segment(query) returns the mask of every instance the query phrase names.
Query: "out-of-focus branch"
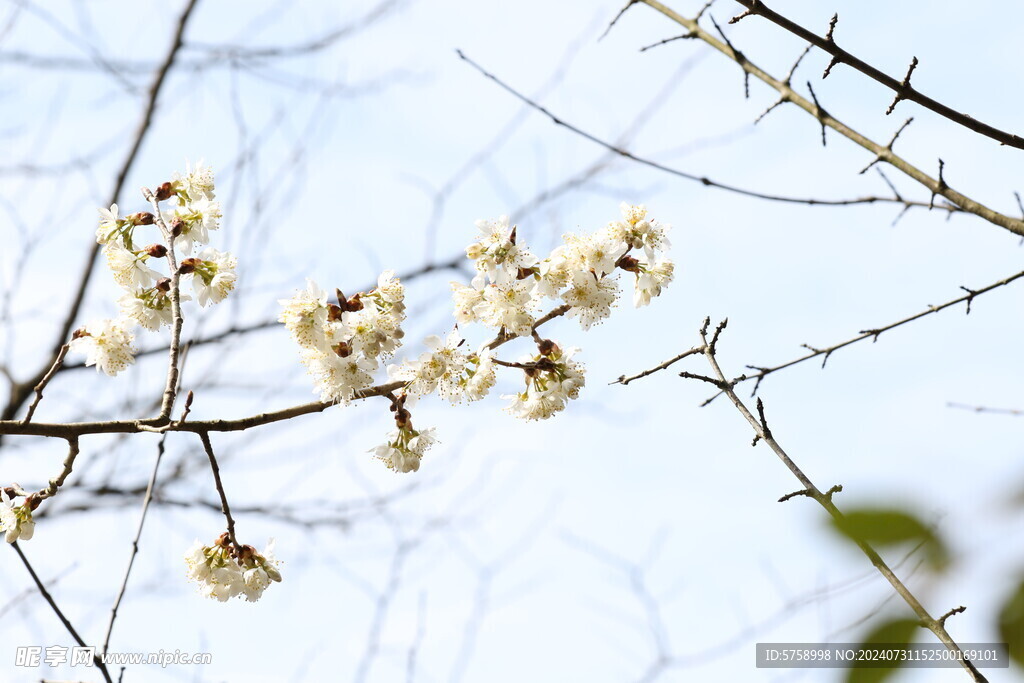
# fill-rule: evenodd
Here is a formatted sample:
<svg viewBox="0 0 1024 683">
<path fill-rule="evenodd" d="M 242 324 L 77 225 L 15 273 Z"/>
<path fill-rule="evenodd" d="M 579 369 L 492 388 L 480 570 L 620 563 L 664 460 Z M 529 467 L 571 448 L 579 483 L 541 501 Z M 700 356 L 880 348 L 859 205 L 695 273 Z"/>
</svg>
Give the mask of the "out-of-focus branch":
<svg viewBox="0 0 1024 683">
<path fill-rule="evenodd" d="M 1016 416 L 1024 416 L 1024 410 L 1018 409 L 990 407 L 979 405 L 971 405 L 952 402 L 948 402 L 947 407 L 952 408 L 973 411 L 971 412 Z"/>
<path fill-rule="evenodd" d="M 18 543 L 14 541 L 11 545 L 20 558 L 43 597 L 57 616 L 73 639 L 83 648 L 88 647 L 84 641 L 59 607 L 45 585 L 36 573 L 33 567 L 21 549 Z M 93 654 L 93 661 L 107 683 L 113 683 L 106 665 L 97 654 Z"/>
<path fill-rule="evenodd" d="M 121 602 L 125 594 L 135 559 L 139 551 L 139 543 L 156 483 L 159 467 L 165 451 L 166 434 L 163 434 L 158 444 L 156 457 L 143 500 L 142 507 L 135 537 L 132 542 L 132 549 L 122 582 L 112 608 L 101 652 L 105 655 L 107 653 L 113 629 Z"/>
<path fill-rule="evenodd" d="M 933 178 L 894 153 L 892 149 L 884 146 L 866 137 L 835 118 L 820 106 L 797 93 L 790 84 L 772 76 L 754 64 L 741 52 L 724 40 L 720 40 L 701 28 L 697 21 L 684 17 L 656 0 L 631 0 L 628 6 L 641 3 L 646 4 L 687 29 L 687 37 L 696 38 L 708 44 L 738 64 L 746 75 L 755 77 L 779 92 L 782 101 L 792 103 L 812 116 L 823 125 L 837 132 L 873 154 L 881 162 L 890 164 L 928 189 L 935 196 L 942 196 L 959 207 L 1015 234 L 1024 236 L 1024 220 L 1014 218 L 996 211 L 951 188 L 942 176 L 941 160 L 939 178 Z"/>
<path fill-rule="evenodd" d="M 915 56 L 906 76 L 902 81 L 888 75 L 836 45 L 833 35 L 838 16 L 833 17 L 827 36 L 820 36 L 767 7 L 762 0 L 734 0 L 747 9 L 744 13 L 733 19 L 731 24 L 746 16 L 754 15 L 762 17 L 830 54 L 832 59 L 824 74 L 823 79 L 836 64 L 846 64 L 895 92 L 895 99 L 886 114 L 891 113 L 896 104 L 902 100 L 912 101 L 964 127 L 1009 146 L 1024 150 L 1024 138 L 1001 130 L 955 110 L 917 91 L 910 83 L 911 74 L 919 62 Z"/>
<path fill-rule="evenodd" d="M 108 204 L 113 204 L 117 202 L 128 175 L 132 169 L 142 145 L 152 127 L 159 96 L 183 44 L 183 38 L 186 26 L 199 0 L 188 0 L 178 20 L 172 44 L 157 72 L 149 91 L 141 120 L 128 153 L 117 176 Z M 90 246 L 88 257 L 70 306 L 58 334 L 51 356 L 31 378 L 12 384 L 8 401 L 0 416 L 0 420 L 13 419 L 34 388 L 43 378 L 58 356 L 62 346 L 66 343 L 84 299 L 93 271 L 100 245 L 95 243 Z"/>
</svg>

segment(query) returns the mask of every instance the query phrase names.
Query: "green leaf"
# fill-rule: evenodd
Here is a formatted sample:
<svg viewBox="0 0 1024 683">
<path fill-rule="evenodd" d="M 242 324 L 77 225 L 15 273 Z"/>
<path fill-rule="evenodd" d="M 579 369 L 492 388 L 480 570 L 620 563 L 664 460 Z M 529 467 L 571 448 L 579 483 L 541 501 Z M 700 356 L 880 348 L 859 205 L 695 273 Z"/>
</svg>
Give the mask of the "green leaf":
<svg viewBox="0 0 1024 683">
<path fill-rule="evenodd" d="M 998 622 L 998 628 L 1002 640 L 1008 644 L 1010 658 L 1019 665 L 1024 666 L 1024 582 L 1022 582 L 1011 595 L 1009 595 L 999 613 Z"/>
<path fill-rule="evenodd" d="M 921 545 L 933 569 L 942 570 L 948 562 L 949 556 L 945 546 L 932 530 L 911 513 L 896 508 L 860 508 L 846 512 L 841 519 L 832 519 L 833 527 L 841 534 L 855 541 L 860 540 L 876 547 L 880 547 L 911 543 Z"/>
<path fill-rule="evenodd" d="M 912 641 L 916 630 L 921 627 L 916 619 L 894 619 L 883 623 L 867 634 L 861 643 L 862 648 L 880 647 L 895 648 L 904 648 Z M 894 662 L 892 666 L 880 667 L 875 662 L 872 666 L 868 666 L 869 662 L 860 662 L 854 661 L 852 668 L 847 670 L 846 683 L 881 683 L 897 673 L 903 662 Z"/>
</svg>

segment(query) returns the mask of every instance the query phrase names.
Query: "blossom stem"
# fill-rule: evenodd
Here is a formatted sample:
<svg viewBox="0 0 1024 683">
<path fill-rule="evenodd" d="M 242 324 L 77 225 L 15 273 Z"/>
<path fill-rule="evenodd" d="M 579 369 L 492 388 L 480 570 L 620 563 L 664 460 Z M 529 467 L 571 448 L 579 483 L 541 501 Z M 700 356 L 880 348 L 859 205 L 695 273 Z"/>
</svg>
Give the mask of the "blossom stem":
<svg viewBox="0 0 1024 683">
<path fill-rule="evenodd" d="M 210 461 L 211 467 L 214 477 L 215 485 L 221 500 L 222 511 L 226 519 L 228 536 L 232 544 L 235 548 L 239 547 L 235 533 L 235 525 L 220 475 L 219 466 L 215 456 L 209 436 L 208 431 L 198 431 L 199 435 L 206 453 Z"/>
</svg>

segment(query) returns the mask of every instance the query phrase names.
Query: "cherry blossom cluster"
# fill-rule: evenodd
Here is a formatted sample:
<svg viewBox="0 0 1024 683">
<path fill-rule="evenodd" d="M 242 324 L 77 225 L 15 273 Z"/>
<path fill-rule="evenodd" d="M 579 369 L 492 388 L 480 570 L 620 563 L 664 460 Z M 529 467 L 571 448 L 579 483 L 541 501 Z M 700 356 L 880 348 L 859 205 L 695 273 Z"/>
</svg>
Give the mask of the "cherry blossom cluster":
<svg viewBox="0 0 1024 683">
<path fill-rule="evenodd" d="M 250 602 L 257 601 L 272 581 L 279 583 L 282 579 L 274 553 L 274 540 L 270 540 L 262 553 L 248 545 L 234 545 L 227 534 L 223 533 L 210 547 L 196 540 L 185 554 L 188 578 L 197 583 L 200 591 L 205 596 L 224 602 L 235 596 L 243 596 Z"/>
<path fill-rule="evenodd" d="M 379 276 L 377 287 L 367 293 L 357 293 L 349 299 L 336 289 L 338 303 L 328 303 L 328 293 L 309 280 L 307 288 L 291 299 L 279 301 L 284 307 L 279 318 L 301 349 L 300 358 L 314 380 L 322 400 L 346 403 L 360 390 L 372 385 L 374 372 L 380 367 L 380 360 L 390 358 L 400 346 L 404 334 L 400 326 L 405 316 L 404 287 L 391 270 Z"/>
<path fill-rule="evenodd" d="M 0 491 L 0 531 L 4 532 L 5 542 L 10 543 L 20 540 L 29 540 L 33 537 L 35 525 L 32 515 L 33 510 L 40 502 L 38 498 L 30 495 L 25 497 L 22 503 L 14 506 L 14 498 L 17 491 L 12 487 L 2 487 Z"/>
<path fill-rule="evenodd" d="M 496 366 L 521 370 L 525 388 L 505 396 L 510 414 L 528 420 L 546 419 L 563 410 L 585 385 L 585 368 L 573 358 L 579 349 L 564 347 L 539 335 L 536 329 L 550 317 L 565 314 L 586 330 L 608 318 L 620 295 L 619 271 L 632 275 L 634 306 L 646 306 L 671 282 L 675 265 L 662 254 L 669 246 L 668 225 L 648 218 L 646 207 L 621 204 L 621 218 L 588 235 L 568 234 L 546 258 L 540 259 L 523 244 L 506 217 L 476 222 L 481 236 L 465 249 L 477 272 L 469 284 L 451 283 L 456 327 L 444 338 L 432 335 L 425 340 L 426 350 L 417 358 L 386 366 L 388 382 L 375 392 L 390 398 L 396 426 L 384 443 L 370 451 L 395 472 L 417 471 L 425 451 L 436 442 L 433 429 L 414 429 L 409 409 L 418 398 L 435 392 L 453 404 L 482 400 L 496 383 Z M 380 358 L 389 357 L 402 344 L 402 285 L 388 270 L 371 292 L 347 298 L 338 291 L 336 305 L 312 282 L 292 299 L 282 300 L 281 320 L 300 347 L 300 356 L 313 378 L 322 401 L 347 402 L 372 386 Z M 532 337 L 537 349 L 513 364 L 494 357 L 495 348 L 517 337 Z M 476 323 L 492 329 L 497 336 L 474 351 L 467 350 L 461 329 Z M 545 301 L 558 302 L 555 309 L 543 314 Z"/>
<path fill-rule="evenodd" d="M 85 354 L 87 365 L 93 365 L 112 377 L 134 362 L 134 328 L 138 325 L 152 331 L 173 323 L 174 309 L 171 289 L 176 279 L 159 273 L 152 265 L 166 258 L 168 263 L 175 265 L 179 277 L 191 277 L 192 289 L 198 303 L 203 307 L 223 301 L 235 287 L 237 261 L 231 254 L 209 247 L 192 256 L 195 246 L 208 244 L 210 231 L 218 229 L 222 216 L 219 203 L 215 201 L 213 171 L 200 163 L 160 186 L 154 195 L 157 202 L 170 201 L 170 208 L 156 216 L 149 211 L 120 216 L 117 204 L 99 211 L 101 219 L 95 235 L 115 281 L 125 290 L 119 301 L 120 317 L 93 321 L 76 331 L 71 342 L 71 350 Z M 154 225 L 159 229 L 161 240 L 144 246 L 139 229 Z M 189 301 L 191 297 L 179 292 L 179 301 Z"/>
</svg>

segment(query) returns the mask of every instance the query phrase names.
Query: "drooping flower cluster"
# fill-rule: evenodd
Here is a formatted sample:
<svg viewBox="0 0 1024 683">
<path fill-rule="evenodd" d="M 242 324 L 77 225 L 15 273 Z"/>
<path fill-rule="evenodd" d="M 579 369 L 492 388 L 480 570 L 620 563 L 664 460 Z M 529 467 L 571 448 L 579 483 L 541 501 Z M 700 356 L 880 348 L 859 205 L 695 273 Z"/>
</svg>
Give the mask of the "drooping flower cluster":
<svg viewBox="0 0 1024 683">
<path fill-rule="evenodd" d="M 577 398 L 585 382 L 585 368 L 572 358 L 578 349 L 565 349 L 536 333 L 545 299 L 561 302 L 547 317 L 565 314 L 586 330 L 608 317 L 620 294 L 617 272 L 621 270 L 634 275 L 634 306 L 644 306 L 660 294 L 673 278 L 674 263 L 661 254 L 669 246 L 667 225 L 648 218 L 646 207 L 621 204 L 622 218 L 589 235 L 565 234 L 561 245 L 542 261 L 522 243 L 506 217 L 476 223 L 480 235 L 465 251 L 477 271 L 470 284 L 451 283 L 456 326 L 444 339 L 435 335 L 424 340 L 426 350 L 417 358 L 387 367 L 388 382 L 373 393 L 390 397 L 397 427 L 383 444 L 370 451 L 396 472 L 417 471 L 425 450 L 436 442 L 432 429 L 414 430 L 406 403 L 435 392 L 453 404 L 482 399 L 496 383 L 496 366 L 516 368 L 524 373 L 525 390 L 510 395 L 509 413 L 527 420 L 546 419 L 564 409 L 570 400 Z M 379 357 L 389 356 L 401 343 L 401 287 L 389 270 L 373 292 L 347 299 L 338 291 L 338 304 L 328 303 L 328 295 L 313 283 L 284 304 L 280 318 L 301 348 L 301 358 L 315 379 L 322 401 L 347 401 L 372 384 Z M 514 364 L 496 359 L 494 349 L 512 339 L 532 336 L 539 352 Z M 474 352 L 468 349 L 459 326 L 478 323 L 492 329 L 497 335 Z M 391 283 L 399 307 L 397 315 L 380 305 L 385 283 Z"/>
<path fill-rule="evenodd" d="M 539 354 L 524 358 L 519 365 L 523 368 L 526 386 L 524 391 L 502 397 L 512 400 L 505 410 L 518 417 L 528 420 L 546 419 L 564 409 L 569 400 L 577 398 L 585 383 L 585 368 L 570 359 L 579 349 L 573 348 L 563 351 L 555 343 L 548 340 L 543 340 L 538 346 Z"/>
<path fill-rule="evenodd" d="M 378 278 L 377 287 L 367 293 L 358 293 L 349 299 L 337 290 L 338 304 L 328 302 L 328 294 L 309 279 L 307 288 L 290 299 L 279 301 L 284 307 L 279 318 L 300 348 L 300 358 L 315 381 L 316 389 L 323 401 L 346 402 L 359 390 L 370 386 L 382 359 L 387 359 L 400 347 L 403 334 L 401 324 L 405 318 L 404 287 L 392 271 L 387 271 Z"/>
<path fill-rule="evenodd" d="M 0 529 L 4 534 L 7 543 L 13 543 L 18 540 L 29 540 L 33 537 L 35 524 L 32 517 L 33 501 L 31 497 L 27 497 L 21 505 L 15 505 L 11 494 L 4 488 L 0 488 Z"/>
<path fill-rule="evenodd" d="M 233 597 L 242 595 L 250 602 L 257 601 L 272 581 L 279 583 L 282 579 L 274 553 L 274 539 L 270 540 L 262 553 L 248 545 L 234 546 L 225 532 L 212 546 L 206 546 L 196 540 L 186 553 L 187 577 L 197 583 L 202 595 L 224 602 Z"/>
<path fill-rule="evenodd" d="M 155 194 L 158 201 L 172 200 L 171 208 L 160 212 L 159 218 L 148 212 L 139 212 L 122 217 L 116 204 L 107 209 L 100 208 L 100 222 L 95 235 L 115 280 L 126 292 L 119 298 L 120 316 L 116 319 L 93 321 L 76 332 L 71 349 L 86 354 L 86 363 L 113 376 L 133 363 L 135 351 L 131 329 L 137 325 L 152 331 L 173 323 L 172 278 L 163 275 L 151 266 L 168 256 L 170 244 L 181 259 L 178 276 L 191 276 L 193 292 L 201 306 L 222 301 L 235 288 L 237 261 L 231 254 L 208 247 L 192 258 L 193 245 L 208 243 L 210 230 L 217 230 L 222 216 L 219 203 L 214 200 L 213 171 L 200 163 L 160 187 Z M 153 225 L 160 229 L 162 240 L 143 247 L 138 246 L 137 229 Z M 192 297 L 179 292 L 179 302 L 189 301 Z"/>
</svg>

